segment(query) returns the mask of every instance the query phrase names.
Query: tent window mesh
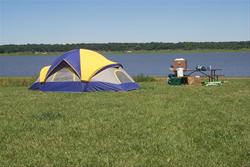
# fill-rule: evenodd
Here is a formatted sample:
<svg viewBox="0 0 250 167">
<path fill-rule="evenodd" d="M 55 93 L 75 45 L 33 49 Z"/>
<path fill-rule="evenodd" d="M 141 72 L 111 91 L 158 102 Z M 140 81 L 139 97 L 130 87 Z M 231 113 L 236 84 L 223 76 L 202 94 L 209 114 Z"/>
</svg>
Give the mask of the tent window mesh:
<svg viewBox="0 0 250 167">
<path fill-rule="evenodd" d="M 123 83 L 133 82 L 126 74 L 121 71 L 116 71 L 116 75 L 120 82 Z"/>
<path fill-rule="evenodd" d="M 67 67 L 66 67 L 64 68 L 63 68 L 58 71 L 52 75 L 47 79 L 47 82 L 63 82 L 61 81 L 65 82 L 80 81 L 80 80 L 76 74 L 75 74 L 71 68 Z"/>
</svg>

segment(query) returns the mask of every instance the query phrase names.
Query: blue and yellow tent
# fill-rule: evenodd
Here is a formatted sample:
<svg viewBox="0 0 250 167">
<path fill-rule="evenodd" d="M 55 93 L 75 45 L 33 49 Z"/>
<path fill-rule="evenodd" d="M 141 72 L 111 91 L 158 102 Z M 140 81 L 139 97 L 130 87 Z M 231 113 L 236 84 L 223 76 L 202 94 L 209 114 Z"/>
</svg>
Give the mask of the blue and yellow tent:
<svg viewBox="0 0 250 167">
<path fill-rule="evenodd" d="M 56 59 L 50 66 L 46 66 L 41 69 L 39 77 L 35 83 L 29 88 L 32 90 L 51 91 L 74 92 L 81 92 L 104 91 L 128 91 L 138 89 L 139 85 L 133 81 L 133 79 L 127 74 L 122 65 L 116 62 L 110 61 L 100 54 L 96 52 L 90 50 L 84 49 L 76 49 L 65 53 Z"/>
</svg>

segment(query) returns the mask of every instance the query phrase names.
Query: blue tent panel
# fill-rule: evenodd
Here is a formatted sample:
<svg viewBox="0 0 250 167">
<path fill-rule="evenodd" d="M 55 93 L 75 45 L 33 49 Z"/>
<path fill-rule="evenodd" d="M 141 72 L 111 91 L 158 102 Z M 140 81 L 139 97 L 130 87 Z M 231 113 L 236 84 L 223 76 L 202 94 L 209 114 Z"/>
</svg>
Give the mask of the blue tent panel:
<svg viewBox="0 0 250 167">
<path fill-rule="evenodd" d="M 90 82 L 86 83 L 84 92 L 101 91 L 127 91 L 134 90 L 139 88 L 139 85 L 133 82 L 120 84 L 115 84 L 104 82 Z"/>
<path fill-rule="evenodd" d="M 80 63 L 79 65 L 80 59 L 79 53 L 81 51 L 78 49 L 77 49 L 67 52 L 61 56 L 56 59 L 51 66 L 48 72 L 47 73 L 47 77 L 51 74 L 56 67 L 58 67 L 58 65 L 64 61 L 77 73 L 79 77 L 81 76 Z"/>
<path fill-rule="evenodd" d="M 34 90 L 39 90 L 40 89 L 41 83 L 40 82 L 36 82 L 32 84 L 29 89 Z"/>
<path fill-rule="evenodd" d="M 81 82 L 47 82 L 43 84 L 41 84 L 40 89 L 42 91 L 50 91 L 67 92 L 82 92 L 83 90 L 83 88 Z"/>
<path fill-rule="evenodd" d="M 40 84 L 39 82 L 35 82 L 30 88 L 32 90 L 50 91 L 65 92 L 84 92 L 103 91 L 115 91 L 113 92 L 120 91 L 127 91 L 134 90 L 139 88 L 139 86 L 138 84 L 133 82 L 120 84 L 115 84 L 103 82 L 48 82 Z"/>
</svg>

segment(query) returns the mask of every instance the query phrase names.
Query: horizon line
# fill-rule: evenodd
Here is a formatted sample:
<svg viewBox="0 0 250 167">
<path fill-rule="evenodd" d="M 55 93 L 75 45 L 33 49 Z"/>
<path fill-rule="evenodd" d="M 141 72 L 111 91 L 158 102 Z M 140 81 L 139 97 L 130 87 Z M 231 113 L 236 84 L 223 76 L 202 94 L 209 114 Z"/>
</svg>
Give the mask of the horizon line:
<svg viewBox="0 0 250 167">
<path fill-rule="evenodd" d="M 169 43 L 173 44 L 184 43 L 221 43 L 238 42 L 250 42 L 250 40 L 243 40 L 235 41 L 231 40 L 233 41 L 187 41 L 171 42 L 164 42 L 160 41 L 156 42 L 157 41 L 145 42 L 90 42 L 74 43 L 26 43 L 20 44 L 22 43 L 17 44 L 13 43 L 5 44 L 0 44 L 0 46 L 9 45 L 58 45 L 56 44 L 62 45 L 66 45 L 83 44 L 123 44 L 121 43 L 135 44 L 142 43 L 140 44 L 153 43 Z"/>
</svg>

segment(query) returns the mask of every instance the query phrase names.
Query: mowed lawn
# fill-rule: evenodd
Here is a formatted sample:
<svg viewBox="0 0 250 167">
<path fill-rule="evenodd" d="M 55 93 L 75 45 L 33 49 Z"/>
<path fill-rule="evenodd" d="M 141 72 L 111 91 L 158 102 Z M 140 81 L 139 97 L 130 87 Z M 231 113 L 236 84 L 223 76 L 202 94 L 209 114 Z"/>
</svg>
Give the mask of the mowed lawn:
<svg viewBox="0 0 250 167">
<path fill-rule="evenodd" d="M 126 92 L 66 93 L 46 93 L 35 91 L 30 91 L 25 87 L 12 86 L 8 87 L 0 87 L 0 166 L 178 166 L 189 167 L 193 166 L 216 167 L 250 167 L 250 79 L 230 79 L 225 82 L 223 86 L 208 87 L 202 86 L 170 86 L 162 82 L 140 82 L 141 90 Z"/>
</svg>

